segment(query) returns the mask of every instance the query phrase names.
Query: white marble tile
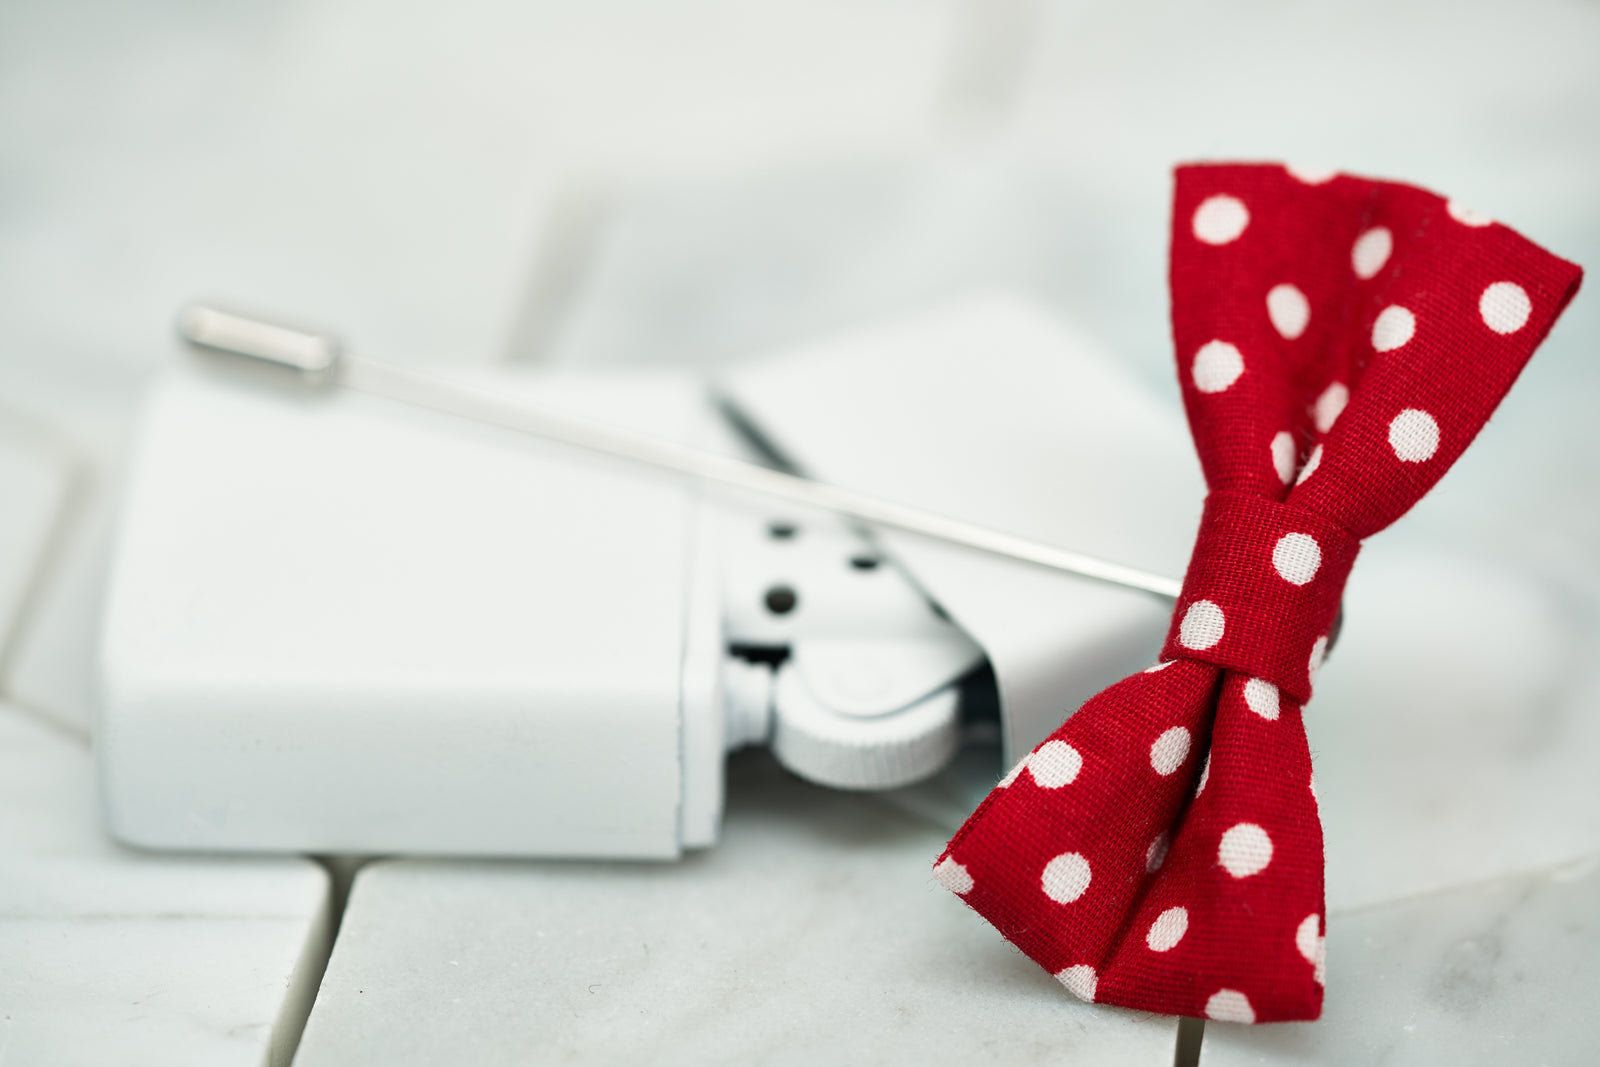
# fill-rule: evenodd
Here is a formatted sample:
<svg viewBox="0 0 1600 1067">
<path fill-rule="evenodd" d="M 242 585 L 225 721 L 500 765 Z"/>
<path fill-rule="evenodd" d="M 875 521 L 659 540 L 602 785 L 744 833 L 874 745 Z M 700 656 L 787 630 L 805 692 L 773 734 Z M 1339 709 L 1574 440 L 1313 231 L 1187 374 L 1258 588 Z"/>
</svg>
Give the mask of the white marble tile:
<svg viewBox="0 0 1600 1067">
<path fill-rule="evenodd" d="M 0 13 L 0 361 L 50 364 L 92 389 L 112 361 L 144 368 L 165 358 L 172 305 L 198 291 L 230 293 L 335 319 L 370 350 L 403 358 L 494 355 L 510 325 L 547 190 L 579 176 L 734 170 L 873 147 L 915 151 L 950 34 L 943 12 L 886 4 L 791 4 L 775 22 L 696 7 L 631 30 L 615 9 L 480 4 L 406 14 L 375 5 L 230 6 L 207 13 L 13 4 Z M 1417 180 L 1464 196 L 1582 263 L 1600 260 L 1591 174 L 1600 148 L 1592 8 L 1564 3 L 1361 3 L 1331 11 L 1237 3 L 1200 9 L 1054 4 L 1025 73 L 1020 116 L 1006 145 L 1045 192 L 1016 196 L 1018 210 L 964 209 L 962 190 L 929 193 L 895 225 L 869 226 L 917 181 L 807 201 L 852 220 L 837 244 L 803 242 L 834 231 L 832 218 L 796 220 L 796 250 L 769 256 L 741 290 L 747 251 L 734 234 L 707 231 L 701 253 L 692 210 L 661 223 L 651 264 L 602 266 L 611 297 L 580 310 L 588 352 L 648 353 L 653 336 L 686 360 L 704 338 L 718 353 L 896 307 L 967 279 L 960 256 L 1034 283 L 1110 342 L 1148 379 L 1171 389 L 1163 273 L 1168 165 L 1181 155 L 1288 155 Z M 1600 586 L 1600 453 L 1591 437 L 1595 303 L 1581 297 L 1479 445 L 1409 523 L 1527 570 L 1506 582 L 1469 565 L 1388 563 L 1401 588 L 1391 599 L 1363 593 L 1366 572 L 1386 567 L 1381 539 L 1357 567 L 1350 624 L 1311 716 L 1328 827 L 1331 899 L 1351 903 L 1554 860 L 1591 841 L 1593 800 L 1581 777 L 1594 752 L 1591 605 Z M 50 595 L 39 634 L 8 680 L 73 724 L 83 722 L 91 594 Z M 1416 631 L 1444 621 L 1471 655 L 1421 654 L 1450 668 L 1439 696 L 1407 651 Z M 1518 620 L 1506 658 L 1452 590 L 1488 588 L 1494 617 Z M 473 1017 L 481 1034 L 527 1035 L 520 1000 L 505 994 Z M 972 790 L 926 795 L 903 801 L 947 825 Z M 0 1040 L 18 1061 L 66 1059 L 34 1054 L 14 1024 Z M 990 930 L 972 922 L 971 952 L 1004 951 Z M 524 881 L 520 868 L 470 868 L 473 877 Z M 792 191 L 778 181 L 766 213 L 779 220 Z M 847 1003 L 825 1022 L 875 1017 Z M 1041 998 L 1059 991 L 1015 977 Z M 877 240 L 852 244 L 852 226 Z"/>
<path fill-rule="evenodd" d="M 321 928 L 309 939 L 306 918 L 157 916 L 18 918 L 0 915 L 0 1000 L 6 1015 L 0 1022 L 0 1052 L 6 1063 L 85 1067 L 113 1064 L 148 1067 L 189 1064 L 287 1067 L 327 947 Z"/>
<path fill-rule="evenodd" d="M 111 2 L 67 10 L 48 5 L 12 5 L 0 18 L 0 162 L 7 174 L 7 211 L 0 219 L 0 320 L 9 358 L 40 348 L 105 356 L 143 366 L 160 358 L 178 302 L 216 293 L 334 321 L 368 350 L 400 359 L 492 360 L 500 354 L 553 192 L 641 174 L 769 167 L 813 155 L 858 154 L 923 143 L 934 121 L 957 4 L 786 0 L 734 8 L 709 0 L 662 6 L 629 0 L 580 5 L 482 0 L 401 10 L 373 0 L 133 11 Z"/>
<path fill-rule="evenodd" d="M 578 365 L 718 364 L 819 338 L 916 309 L 968 290 L 1007 286 L 1060 299 L 1063 260 L 1070 260 L 1077 220 L 1046 169 L 1020 167 L 1004 155 L 978 151 L 859 161 L 823 161 L 777 171 L 641 184 L 618 193 L 595 228 L 593 245 L 566 312 L 540 348 L 514 351 L 513 357 Z"/>
<path fill-rule="evenodd" d="M 1402 531 L 1377 537 L 1364 549 L 1346 593 L 1344 628 L 1305 714 L 1326 837 L 1328 906 L 1334 912 L 1543 867 L 1600 851 L 1600 799 L 1592 772 L 1600 750 L 1600 616 L 1593 599 L 1477 552 Z"/>
<path fill-rule="evenodd" d="M 1080 1004 L 932 880 L 928 867 L 946 839 L 943 831 L 865 797 L 817 789 L 787 776 L 762 754 L 746 754 L 733 760 L 725 838 L 716 849 L 672 865 L 379 863 L 360 872 L 337 942 L 296 1066 L 440 1062 L 503 1063 L 1036 1063 L 1157 1064 L 1171 1061 L 1174 1020 Z M 953 772 L 994 778 L 993 758 Z"/>
<path fill-rule="evenodd" d="M 1248 0 L 1224 0 L 1203 7 L 1168 1 L 1132 8 L 1059 2 L 1047 4 L 1037 25 L 1008 133 L 1036 154 L 1067 160 L 1109 194 L 1131 180 L 1130 194 L 1165 190 L 1165 169 L 1181 158 L 1289 159 L 1443 185 L 1503 218 L 1516 214 L 1513 201 L 1545 219 L 1567 214 L 1589 197 L 1576 161 L 1593 160 L 1600 141 L 1583 118 L 1600 89 L 1590 44 L 1600 27 L 1600 11 L 1555 0 L 1534 0 L 1509 8 L 1495 1 L 1356 0 L 1327 8 L 1280 6 L 1265 11 Z"/>
<path fill-rule="evenodd" d="M 1507 879 L 1332 917 L 1328 925 L 1326 1001 L 1321 1021 L 1256 1027 L 1208 1022 L 1200 1061 L 1203 1067 L 1286 1064 L 1485 1065 L 1515 1064 L 1572 1065 L 1593 1063 L 1600 1044 L 1600 971 L 1593 963 L 1600 950 L 1600 856 L 1540 874 Z"/>
<path fill-rule="evenodd" d="M 6 1063 L 93 1064 L 287 1064 L 327 950 L 329 899 L 326 872 L 309 861 L 160 856 L 123 849 L 104 837 L 96 810 L 90 756 L 81 743 L 0 705 L 0 955 L 1 1053 Z"/>
</svg>

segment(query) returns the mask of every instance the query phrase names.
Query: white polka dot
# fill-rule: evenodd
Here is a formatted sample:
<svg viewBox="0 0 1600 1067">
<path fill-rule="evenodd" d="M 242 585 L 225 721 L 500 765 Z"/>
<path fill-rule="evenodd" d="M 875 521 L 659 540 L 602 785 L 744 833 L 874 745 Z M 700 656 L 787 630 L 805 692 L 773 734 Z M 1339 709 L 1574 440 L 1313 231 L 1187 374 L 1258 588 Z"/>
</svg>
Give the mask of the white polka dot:
<svg viewBox="0 0 1600 1067">
<path fill-rule="evenodd" d="M 1215 646 L 1223 637 L 1225 621 L 1221 608 L 1210 600 L 1198 600 L 1188 608 L 1180 625 L 1180 643 L 1186 648 L 1202 650 Z"/>
<path fill-rule="evenodd" d="M 1413 337 L 1415 330 L 1415 318 L 1409 310 L 1398 305 L 1389 305 L 1377 317 L 1373 326 L 1371 338 L 1374 349 L 1379 352 L 1388 352 L 1402 347 Z"/>
<path fill-rule="evenodd" d="M 1295 938 L 1296 946 L 1300 954 L 1314 967 L 1314 979 L 1320 984 L 1325 984 L 1325 937 L 1320 934 L 1320 920 L 1318 914 L 1310 914 L 1297 928 Z"/>
<path fill-rule="evenodd" d="M 1349 389 L 1341 382 L 1334 382 L 1328 386 L 1318 398 L 1314 408 L 1314 421 L 1319 432 L 1325 433 L 1330 430 L 1349 402 Z"/>
<path fill-rule="evenodd" d="M 1281 537 L 1275 545 L 1272 556 L 1274 568 L 1283 579 L 1293 585 L 1302 586 L 1310 582 L 1319 569 L 1322 558 L 1319 544 L 1312 536 L 1302 533 L 1289 533 Z"/>
<path fill-rule="evenodd" d="M 1168 909 L 1160 914 L 1151 925 L 1147 933 L 1147 946 L 1154 952 L 1165 952 L 1176 946 L 1182 939 L 1188 928 L 1188 914 L 1185 908 L 1180 906 Z"/>
<path fill-rule="evenodd" d="M 1297 485 L 1305 482 L 1319 467 L 1323 452 L 1323 446 L 1319 444 L 1313 448 L 1305 464 L 1301 469 L 1296 480 Z"/>
<path fill-rule="evenodd" d="M 1015 764 L 999 782 L 997 788 L 1009 787 L 1020 775 L 1027 766 L 1031 755 L 1026 756 Z"/>
<path fill-rule="evenodd" d="M 1267 720 L 1276 720 L 1280 713 L 1280 696 L 1278 688 L 1273 684 L 1257 678 L 1251 678 L 1245 684 L 1244 695 L 1247 706 L 1256 714 Z"/>
<path fill-rule="evenodd" d="M 1418 409 L 1404 409 L 1390 422 L 1388 433 L 1389 442 L 1396 456 L 1404 462 L 1422 462 L 1431 458 L 1437 450 L 1440 439 L 1439 427 L 1431 415 Z"/>
<path fill-rule="evenodd" d="M 1291 340 L 1301 337 L 1308 324 L 1311 311 L 1308 300 L 1301 290 L 1291 284 L 1284 283 L 1274 287 L 1268 292 L 1266 300 L 1270 321 L 1282 337 Z"/>
<path fill-rule="evenodd" d="M 1192 226 L 1194 235 L 1203 242 L 1213 245 L 1226 244 L 1241 236 L 1249 221 L 1249 213 L 1244 203 L 1235 197 L 1224 195 L 1215 195 L 1201 202 L 1193 217 Z"/>
<path fill-rule="evenodd" d="M 1209 751 L 1203 765 L 1201 774 L 1196 788 L 1195 795 L 1197 797 L 1202 793 L 1208 781 L 1211 758 Z"/>
<path fill-rule="evenodd" d="M 1308 789 L 1314 800 L 1319 800 L 1314 771 L 1308 777 Z"/>
<path fill-rule="evenodd" d="M 1485 324 L 1494 331 L 1501 334 L 1514 333 L 1523 327 L 1531 314 L 1531 302 L 1524 289 L 1513 282 L 1503 281 L 1491 284 L 1482 293 L 1479 303 L 1480 314 Z"/>
<path fill-rule="evenodd" d="M 1041 887 L 1046 896 L 1059 903 L 1070 903 L 1082 896 L 1090 884 L 1091 872 L 1087 861 L 1080 853 L 1070 852 L 1055 857 L 1044 868 L 1041 878 Z"/>
<path fill-rule="evenodd" d="M 1173 661 L 1165 661 L 1157 663 L 1150 667 L 1144 669 L 1142 673 L 1151 674 L 1161 671 L 1172 665 Z"/>
<path fill-rule="evenodd" d="M 1292 435 L 1286 431 L 1281 431 L 1273 437 L 1270 447 L 1272 463 L 1275 470 L 1283 484 L 1287 485 L 1293 480 L 1297 450 Z"/>
<path fill-rule="evenodd" d="M 1311 165 L 1286 164 L 1285 169 L 1292 176 L 1303 183 L 1311 185 L 1320 185 L 1330 180 L 1338 174 L 1335 169 Z"/>
<path fill-rule="evenodd" d="M 1080 1000 L 1093 1003 L 1097 985 L 1097 977 L 1094 967 L 1087 965 L 1078 965 L 1062 969 L 1055 976 L 1067 990 Z"/>
<path fill-rule="evenodd" d="M 1393 246 L 1392 234 L 1387 228 L 1379 226 L 1369 229 L 1360 235 L 1352 249 L 1352 266 L 1358 277 L 1364 280 L 1373 278 L 1383 267 L 1390 257 Z"/>
<path fill-rule="evenodd" d="M 1241 353 L 1234 345 L 1220 340 L 1214 340 L 1202 346 L 1196 353 L 1192 366 L 1192 379 L 1199 392 L 1210 394 L 1222 392 L 1229 388 L 1243 374 L 1244 364 Z"/>
<path fill-rule="evenodd" d="M 1273 848 L 1270 838 L 1260 826 L 1252 823 L 1238 823 L 1224 833 L 1219 844 L 1218 859 L 1222 866 L 1235 878 L 1244 878 L 1258 873 L 1268 866 L 1272 858 Z"/>
<path fill-rule="evenodd" d="M 1308 676 L 1313 682 L 1322 665 L 1326 655 L 1328 639 L 1326 636 L 1320 636 L 1313 643 L 1308 663 Z"/>
<path fill-rule="evenodd" d="M 1058 788 L 1070 783 L 1076 778 L 1082 766 L 1082 758 L 1078 751 L 1067 743 L 1051 739 L 1030 755 L 1027 761 L 1028 770 L 1036 783 L 1043 788 Z"/>
<path fill-rule="evenodd" d="M 1230 989 L 1220 989 L 1208 999 L 1205 1010 L 1208 1018 L 1219 1021 L 1250 1024 L 1255 1022 L 1255 1015 L 1248 999 L 1242 992 Z"/>
<path fill-rule="evenodd" d="M 1146 864 L 1147 872 L 1153 873 L 1161 868 L 1168 854 L 1171 842 L 1170 835 L 1163 831 L 1153 839 L 1147 849 L 1146 858 Z"/>
<path fill-rule="evenodd" d="M 975 883 L 966 867 L 947 856 L 934 867 L 933 872 L 935 879 L 947 889 L 959 895 L 963 895 L 971 891 Z"/>
<path fill-rule="evenodd" d="M 1462 224 L 1472 227 L 1484 227 L 1493 223 L 1493 218 L 1481 212 L 1475 210 L 1454 200 L 1450 200 L 1447 204 L 1447 210 L 1451 217 Z"/>
<path fill-rule="evenodd" d="M 1185 727 L 1175 726 L 1162 733 L 1150 747 L 1150 760 L 1152 767 L 1158 774 L 1165 776 L 1173 773 L 1182 765 L 1188 754 L 1191 746 L 1191 735 Z"/>
</svg>

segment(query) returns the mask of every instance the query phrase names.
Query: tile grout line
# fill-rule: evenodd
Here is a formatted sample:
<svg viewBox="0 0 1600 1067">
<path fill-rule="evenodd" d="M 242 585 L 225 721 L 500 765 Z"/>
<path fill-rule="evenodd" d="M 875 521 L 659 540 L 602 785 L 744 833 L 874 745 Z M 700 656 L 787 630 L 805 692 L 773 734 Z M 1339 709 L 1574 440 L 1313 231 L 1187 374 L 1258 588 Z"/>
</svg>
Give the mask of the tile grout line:
<svg viewBox="0 0 1600 1067">
<path fill-rule="evenodd" d="M 1441 895 L 1487 888 L 1508 880 L 1550 877 L 1575 866 L 1600 863 L 1600 852 L 1589 851 L 1541 865 L 1502 871 L 1492 875 L 1454 883 L 1449 885 L 1405 894 L 1391 898 L 1338 909 L 1328 909 L 1326 918 L 1345 918 L 1425 900 Z"/>
<path fill-rule="evenodd" d="M 0 644 L 0 693 L 15 700 L 8 683 L 24 638 L 42 608 L 46 594 L 63 571 L 67 549 L 72 537 L 84 527 L 94 478 L 90 464 L 84 453 L 68 440 L 52 433 L 43 433 L 47 448 L 65 468 L 65 486 L 44 545 L 30 567 L 30 573 L 9 628 Z M 18 703 L 32 714 L 42 714 L 41 710 Z"/>
<path fill-rule="evenodd" d="M 93 745 L 91 735 L 87 729 L 82 729 L 47 711 L 10 693 L 0 693 L 0 715 L 8 709 L 17 713 L 31 723 L 42 727 L 80 747 L 89 748 Z"/>
<path fill-rule="evenodd" d="M 574 311 L 583 286 L 598 255 L 612 207 L 610 193 L 603 183 L 576 181 L 550 198 L 544 213 L 544 227 L 528 263 L 507 341 L 501 347 L 503 365 L 547 365 L 559 340 L 563 328 Z"/>
<path fill-rule="evenodd" d="M 1034 40 L 1041 17 L 1041 5 L 1035 0 L 973 0 L 965 5 L 963 15 L 956 18 L 958 43 L 946 61 L 942 82 L 935 99 L 936 121 L 949 133 L 959 138 L 989 132 L 1013 114 L 1034 49 Z"/>
<path fill-rule="evenodd" d="M 322 983 L 335 948 L 357 874 L 374 856 L 315 855 L 304 858 L 321 866 L 329 879 L 328 902 L 322 929 L 313 934 L 296 969 L 296 975 L 303 969 L 307 972 L 304 984 L 291 979 L 291 988 L 273 1030 L 268 1060 L 269 1067 L 291 1067 L 310 1018 L 320 997 Z"/>
</svg>

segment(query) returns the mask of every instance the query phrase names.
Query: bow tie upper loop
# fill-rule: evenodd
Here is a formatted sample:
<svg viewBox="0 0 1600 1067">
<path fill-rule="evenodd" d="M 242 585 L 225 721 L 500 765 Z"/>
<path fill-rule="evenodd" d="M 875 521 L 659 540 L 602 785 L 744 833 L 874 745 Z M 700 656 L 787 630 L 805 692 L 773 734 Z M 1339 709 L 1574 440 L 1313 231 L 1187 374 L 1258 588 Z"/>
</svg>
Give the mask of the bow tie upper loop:
<svg viewBox="0 0 1600 1067">
<path fill-rule="evenodd" d="M 1176 170 L 1170 272 L 1173 334 L 1185 406 L 1208 487 L 1288 500 L 1333 520 L 1361 540 L 1386 527 L 1421 499 L 1471 443 L 1577 290 L 1582 272 L 1501 224 L 1414 186 L 1342 176 L 1311 183 L 1285 167 L 1257 165 L 1193 165 Z"/>
</svg>

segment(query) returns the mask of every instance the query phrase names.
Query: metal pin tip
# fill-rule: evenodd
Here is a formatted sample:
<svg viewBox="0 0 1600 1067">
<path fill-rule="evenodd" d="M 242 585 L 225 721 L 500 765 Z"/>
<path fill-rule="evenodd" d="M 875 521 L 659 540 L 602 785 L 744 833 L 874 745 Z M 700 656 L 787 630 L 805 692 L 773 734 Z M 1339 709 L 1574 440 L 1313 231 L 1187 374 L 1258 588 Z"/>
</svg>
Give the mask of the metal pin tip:
<svg viewBox="0 0 1600 1067">
<path fill-rule="evenodd" d="M 214 352 L 251 358 L 295 371 L 309 384 L 318 384 L 329 379 L 340 357 L 341 345 L 337 337 L 331 333 L 275 322 L 205 304 L 191 304 L 180 313 L 177 324 L 178 335 L 191 345 Z"/>
</svg>

